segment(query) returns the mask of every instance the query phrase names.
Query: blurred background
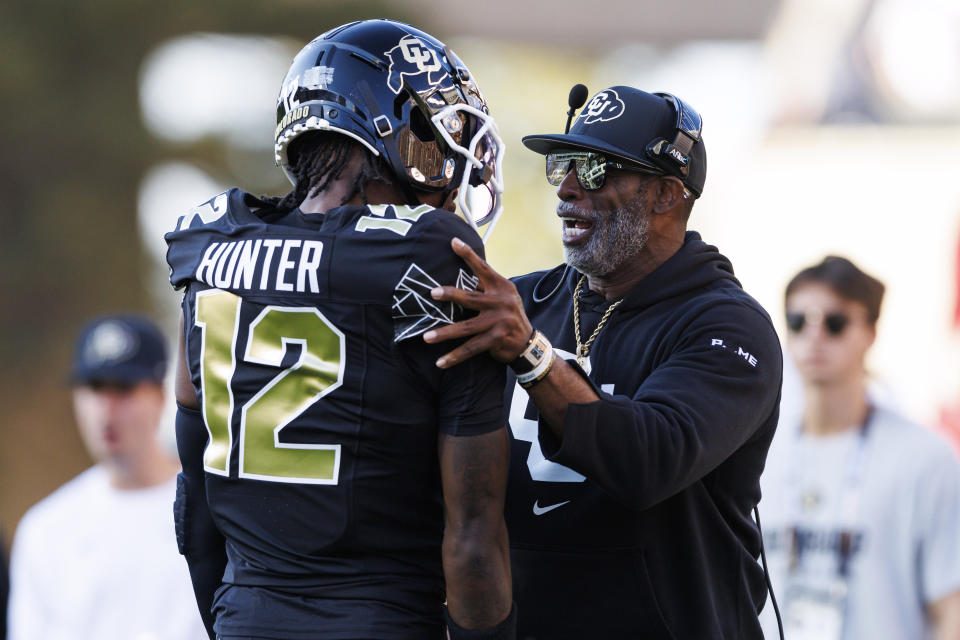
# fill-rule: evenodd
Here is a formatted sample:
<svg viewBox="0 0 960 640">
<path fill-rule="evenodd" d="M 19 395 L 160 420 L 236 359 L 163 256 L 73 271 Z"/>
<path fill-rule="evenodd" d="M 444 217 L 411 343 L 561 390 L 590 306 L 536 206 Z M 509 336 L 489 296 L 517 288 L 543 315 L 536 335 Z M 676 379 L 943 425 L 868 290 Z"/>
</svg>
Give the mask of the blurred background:
<svg viewBox="0 0 960 640">
<path fill-rule="evenodd" d="M 552 266 L 561 260 L 555 195 L 543 177 L 543 160 L 521 146 L 522 134 L 563 131 L 568 90 L 579 81 L 594 91 L 616 83 L 676 93 L 702 113 L 710 167 L 706 187 L 689 224 L 731 259 L 744 286 L 768 309 L 783 334 L 782 291 L 790 275 L 830 253 L 845 255 L 887 283 L 887 294 L 871 364 L 877 395 L 917 421 L 960 437 L 960 302 L 960 4 L 952 0 L 675 0 L 607 0 L 602 3 L 429 0 L 397 2 L 278 0 L 268 3 L 247 0 L 32 2 L 9 0 L 0 5 L 0 283 L 0 524 L 6 546 L 24 510 L 90 464 L 75 431 L 66 376 L 77 329 L 94 314 L 131 309 L 157 317 L 174 344 L 180 296 L 168 286 L 162 236 L 185 211 L 234 184 L 256 193 L 283 194 L 290 186 L 272 161 L 276 92 L 295 51 L 324 30 L 353 19 L 389 17 L 408 21 L 452 45 L 480 83 L 507 143 L 505 213 L 488 247 L 488 260 L 506 276 Z M 783 414 L 797 412 L 797 382 L 788 365 Z"/>
</svg>

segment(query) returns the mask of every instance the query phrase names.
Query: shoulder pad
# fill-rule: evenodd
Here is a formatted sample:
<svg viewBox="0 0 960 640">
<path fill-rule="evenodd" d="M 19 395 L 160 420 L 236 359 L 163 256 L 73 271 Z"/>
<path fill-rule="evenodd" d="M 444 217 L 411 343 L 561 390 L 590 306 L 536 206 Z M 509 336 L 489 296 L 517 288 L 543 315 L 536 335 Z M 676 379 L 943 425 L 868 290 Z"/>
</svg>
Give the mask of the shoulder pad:
<svg viewBox="0 0 960 640">
<path fill-rule="evenodd" d="M 406 236 L 415 223 L 419 221 L 422 216 L 436 210 L 429 205 L 421 205 L 414 207 L 406 205 L 378 204 L 376 205 L 365 205 L 370 215 L 363 215 L 357 220 L 356 231 L 363 232 L 382 229 L 390 231 L 401 236 Z"/>
<path fill-rule="evenodd" d="M 229 190 L 217 195 L 205 202 L 193 208 L 185 215 L 179 217 L 176 225 L 173 231 L 180 231 L 189 228 L 211 223 L 219 219 L 227 212 Z"/>
</svg>

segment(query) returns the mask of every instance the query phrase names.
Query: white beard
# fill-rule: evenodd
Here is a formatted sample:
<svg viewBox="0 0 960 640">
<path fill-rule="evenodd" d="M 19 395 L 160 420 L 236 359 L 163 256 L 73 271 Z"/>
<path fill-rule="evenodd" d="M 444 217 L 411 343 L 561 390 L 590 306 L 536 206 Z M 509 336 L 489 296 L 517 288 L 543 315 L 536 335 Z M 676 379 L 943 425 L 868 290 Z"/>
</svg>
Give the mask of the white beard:
<svg viewBox="0 0 960 640">
<path fill-rule="evenodd" d="M 563 250 L 565 262 L 580 272 L 592 277 L 606 276 L 623 264 L 638 255 L 646 246 L 649 236 L 650 217 L 641 202 L 646 193 L 646 189 L 641 189 L 632 199 L 623 206 L 612 211 L 594 211 L 581 209 L 569 203 L 561 203 L 557 209 L 559 215 L 567 214 L 591 219 L 595 222 L 591 237 L 584 245 L 564 245 Z"/>
</svg>

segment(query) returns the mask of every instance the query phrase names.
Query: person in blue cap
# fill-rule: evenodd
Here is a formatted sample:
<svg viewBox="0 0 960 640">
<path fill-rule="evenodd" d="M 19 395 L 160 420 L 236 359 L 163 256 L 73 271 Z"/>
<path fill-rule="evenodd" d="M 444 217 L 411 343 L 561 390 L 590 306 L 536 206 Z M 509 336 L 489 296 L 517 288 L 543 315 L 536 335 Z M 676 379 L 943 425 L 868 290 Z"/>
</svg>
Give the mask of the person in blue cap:
<svg viewBox="0 0 960 640">
<path fill-rule="evenodd" d="M 80 332 L 71 374 L 74 410 L 81 437 L 95 464 L 30 509 L 17 527 L 11 556 L 9 622 L 9 640 L 85 637 L 103 639 L 158 638 L 198 639 L 207 637 L 201 618 L 195 607 L 189 574 L 178 555 L 171 519 L 178 462 L 157 438 L 167 401 L 163 383 L 167 365 L 166 338 L 150 320 L 136 315 L 110 315 L 93 320 Z M 55 442 L 37 446 L 59 446 Z"/>
<path fill-rule="evenodd" d="M 167 345 L 164 337 L 151 321 L 135 315 L 102 317 L 88 325 L 78 341 L 72 376 L 74 387 L 74 407 L 81 436 L 90 454 L 106 470 L 111 485 L 119 489 L 155 486 L 167 481 L 176 474 L 178 463 L 162 446 L 157 437 L 166 397 L 163 380 L 167 367 Z"/>
<path fill-rule="evenodd" d="M 700 115 L 677 96 L 616 85 L 595 94 L 566 134 L 528 135 L 523 144 L 546 158 L 546 178 L 557 190 L 557 214 L 566 262 L 553 269 L 506 280 L 460 243 L 451 243 L 480 279 L 476 293 L 438 286 L 432 297 L 480 311 L 477 317 L 425 333 L 428 343 L 470 337 L 436 362 L 443 369 L 486 351 L 513 370 L 506 390 L 512 437 L 511 466 L 506 505 L 519 638 L 719 638 L 743 640 L 763 637 L 757 616 L 766 599 L 759 524 L 750 516 L 760 499 L 759 479 L 777 422 L 782 369 L 780 344 L 767 312 L 743 290 L 728 259 L 686 227 L 694 204 L 704 190 L 706 159 Z M 585 101 L 574 88 L 569 115 Z"/>
</svg>

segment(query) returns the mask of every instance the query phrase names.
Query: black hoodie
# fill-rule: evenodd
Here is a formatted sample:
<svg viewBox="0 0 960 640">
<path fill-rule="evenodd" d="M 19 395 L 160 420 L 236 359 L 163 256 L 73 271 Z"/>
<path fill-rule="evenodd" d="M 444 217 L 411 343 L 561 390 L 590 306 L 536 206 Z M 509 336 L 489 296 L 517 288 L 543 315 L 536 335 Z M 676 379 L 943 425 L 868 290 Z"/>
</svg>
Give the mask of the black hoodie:
<svg viewBox="0 0 960 640">
<path fill-rule="evenodd" d="M 609 638 L 742 639 L 763 637 L 756 617 L 765 600 L 764 578 L 759 564 L 760 537 L 750 512 L 760 499 L 759 478 L 777 421 L 782 370 L 779 340 L 765 310 L 741 288 L 727 259 L 690 231 L 681 249 L 633 288 L 613 312 L 592 345 L 585 369 L 601 400 L 568 407 L 562 443 L 544 425 L 538 429 L 536 409 L 512 378 L 507 390 L 513 445 L 507 508 L 519 626 L 518 638 Z M 575 351 L 572 298 L 581 274 L 562 267 L 514 279 L 531 321 L 569 359 Z M 590 337 L 609 303 L 583 285 L 580 305 L 582 338 Z"/>
</svg>

